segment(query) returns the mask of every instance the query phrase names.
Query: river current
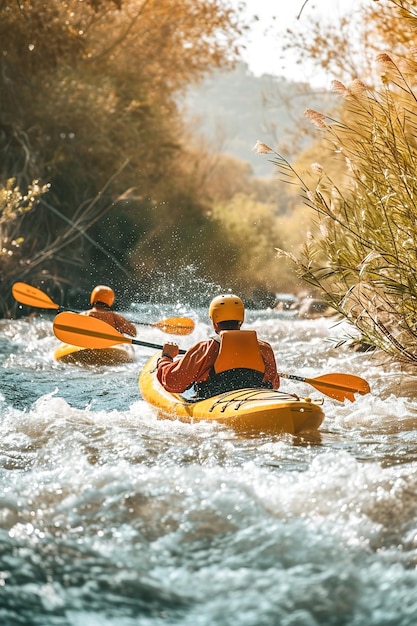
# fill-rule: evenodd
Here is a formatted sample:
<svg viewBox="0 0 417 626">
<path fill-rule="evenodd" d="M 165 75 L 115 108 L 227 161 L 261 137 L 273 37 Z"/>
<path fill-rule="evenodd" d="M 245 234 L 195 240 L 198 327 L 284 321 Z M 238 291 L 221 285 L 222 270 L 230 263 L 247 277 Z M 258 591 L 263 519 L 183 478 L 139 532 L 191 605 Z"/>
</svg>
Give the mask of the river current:
<svg viewBox="0 0 417 626">
<path fill-rule="evenodd" d="M 84 368 L 54 362 L 53 351 L 58 344 L 52 332 L 51 316 L 0 321 L 0 625 L 5 626 L 400 626 L 417 625 L 417 378 L 375 354 L 355 352 L 336 342 L 350 330 L 328 319 L 303 320 L 282 316 L 272 311 L 250 312 L 245 325 L 274 346 L 279 371 L 311 378 L 333 372 L 353 373 L 368 379 L 372 393 L 343 403 L 324 397 L 325 419 L 316 436 L 304 437 L 260 435 L 245 438 L 224 427 L 207 423 L 192 425 L 156 419 L 154 410 L 141 399 L 137 383 L 139 370 L 153 351 L 136 345 L 137 362 L 111 368 Z M 175 338 L 183 349 L 212 333 L 204 310 L 138 307 L 134 317 L 152 321 L 171 315 L 191 315 L 197 322 L 192 335 Z M 306 383 L 282 380 L 281 389 L 304 396 L 321 397 L 320 393 Z M 137 338 L 157 343 L 173 339 L 155 328 L 141 327 Z"/>
</svg>

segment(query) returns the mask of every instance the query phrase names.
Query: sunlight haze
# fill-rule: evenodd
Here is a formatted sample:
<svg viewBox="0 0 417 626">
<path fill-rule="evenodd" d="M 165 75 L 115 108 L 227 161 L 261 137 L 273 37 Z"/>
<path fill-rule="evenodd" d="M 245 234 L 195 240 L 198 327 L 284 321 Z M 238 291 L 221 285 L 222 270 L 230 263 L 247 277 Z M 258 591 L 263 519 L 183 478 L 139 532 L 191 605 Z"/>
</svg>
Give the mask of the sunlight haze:
<svg viewBox="0 0 417 626">
<path fill-rule="evenodd" d="M 247 63 L 251 71 L 256 75 L 268 74 L 282 76 L 292 80 L 310 82 L 318 86 L 328 86 L 331 79 L 324 74 L 316 74 L 318 70 L 298 65 L 292 61 L 291 55 L 283 51 L 283 35 L 287 28 L 302 29 L 308 28 L 309 22 L 319 18 L 323 20 L 337 23 L 341 17 L 350 13 L 362 4 L 361 0 L 322 0 L 310 1 L 298 0 L 291 2 L 284 0 L 246 0 L 247 13 L 249 17 L 255 15 L 260 19 L 251 29 L 251 33 L 245 43 L 246 50 L 242 53 L 243 60 Z M 232 0 L 232 4 L 237 5 L 239 0 Z"/>
</svg>

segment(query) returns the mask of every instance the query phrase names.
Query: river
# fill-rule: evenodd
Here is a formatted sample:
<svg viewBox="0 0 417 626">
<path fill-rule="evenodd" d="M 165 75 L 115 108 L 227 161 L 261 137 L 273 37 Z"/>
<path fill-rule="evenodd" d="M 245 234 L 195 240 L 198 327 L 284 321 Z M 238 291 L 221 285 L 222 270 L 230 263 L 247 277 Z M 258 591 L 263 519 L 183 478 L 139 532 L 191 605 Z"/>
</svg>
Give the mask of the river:
<svg viewBox="0 0 417 626">
<path fill-rule="evenodd" d="M 415 626 L 417 622 L 417 429 L 416 378 L 372 353 L 358 353 L 336 343 L 349 329 L 328 319 L 299 320 L 268 312 L 250 311 L 244 328 L 253 328 L 275 348 L 279 371 L 309 377 L 334 372 L 354 373 L 368 379 L 372 393 L 343 404 L 325 397 L 325 419 L 316 437 L 241 436 L 222 426 L 205 423 L 194 425 L 156 419 L 153 409 L 141 400 L 137 383 L 138 371 L 153 351 L 136 345 L 137 362 L 113 368 L 85 369 L 55 362 L 51 356 L 58 343 L 52 333 L 51 317 L 0 321 L 0 466 L 2 488 L 0 498 L 0 625 L 5 626 L 325 626 Z M 184 349 L 211 333 L 206 312 L 142 306 L 137 307 L 134 315 L 153 321 L 168 315 L 190 315 L 197 321 L 194 334 L 176 339 Z M 281 389 L 315 398 L 321 395 L 305 383 L 282 380 Z M 168 337 L 155 328 L 140 327 L 139 338 L 160 344 Z"/>
</svg>

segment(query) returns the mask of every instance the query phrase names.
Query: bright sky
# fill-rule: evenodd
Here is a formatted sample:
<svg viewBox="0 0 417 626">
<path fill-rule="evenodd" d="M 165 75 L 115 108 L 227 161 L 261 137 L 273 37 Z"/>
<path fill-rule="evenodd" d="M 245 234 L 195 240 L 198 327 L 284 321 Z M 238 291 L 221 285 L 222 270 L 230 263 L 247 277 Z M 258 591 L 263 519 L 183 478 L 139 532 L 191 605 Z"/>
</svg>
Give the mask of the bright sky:
<svg viewBox="0 0 417 626">
<path fill-rule="evenodd" d="M 242 56 L 252 72 L 256 75 L 267 74 L 284 76 L 289 79 L 312 82 L 318 86 L 329 86 L 330 80 L 324 76 L 317 76 L 312 80 L 311 72 L 305 71 L 298 65 L 292 63 L 289 54 L 285 58 L 280 41 L 280 33 L 284 33 L 287 27 L 300 28 L 308 28 L 309 21 L 314 19 L 330 20 L 337 23 L 341 16 L 351 13 L 353 9 L 361 5 L 361 0 L 308 0 L 305 4 L 305 0 L 244 0 L 248 9 L 248 15 L 256 14 L 260 19 L 253 29 L 250 42 L 246 44 L 247 49 Z M 238 4 L 240 0 L 230 0 L 234 4 Z M 301 17 L 296 19 L 301 10 Z M 269 33 L 264 33 L 267 28 Z"/>
</svg>

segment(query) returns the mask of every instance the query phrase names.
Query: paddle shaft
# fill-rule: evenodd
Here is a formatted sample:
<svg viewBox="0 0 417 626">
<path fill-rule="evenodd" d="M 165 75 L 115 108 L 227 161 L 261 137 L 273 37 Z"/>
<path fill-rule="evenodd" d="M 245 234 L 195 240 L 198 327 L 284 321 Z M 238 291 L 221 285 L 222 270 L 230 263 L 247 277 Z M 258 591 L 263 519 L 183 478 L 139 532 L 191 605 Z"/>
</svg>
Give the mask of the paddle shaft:
<svg viewBox="0 0 417 626">
<path fill-rule="evenodd" d="M 53 326 L 55 335 L 63 342 L 87 348 L 105 348 L 120 343 L 129 343 L 157 349 L 163 351 L 163 345 L 143 341 L 125 336 L 107 323 L 94 317 L 79 315 L 72 313 L 62 313 L 56 316 Z M 369 384 L 363 379 L 354 375 L 339 373 L 328 374 L 313 378 L 308 378 L 290 374 L 278 373 L 282 377 L 297 381 L 305 382 L 331 398 L 343 401 L 347 399 L 354 401 L 354 393 L 358 392 L 363 395 L 370 392 Z M 184 354 L 186 350 L 179 350 L 179 354 Z"/>
<path fill-rule="evenodd" d="M 12 293 L 15 299 L 20 303 L 31 307 L 52 310 L 58 314 L 64 312 L 81 313 L 81 311 L 62 307 L 56 303 L 44 292 L 37 288 L 22 282 L 16 282 L 12 287 Z M 166 333 L 183 335 L 191 333 L 194 329 L 194 323 L 192 319 L 181 317 L 173 317 L 156 322 L 150 323 L 141 321 L 129 320 L 134 324 L 138 325 L 155 327 Z"/>
<path fill-rule="evenodd" d="M 306 382 L 307 379 L 304 377 L 279 372 L 278 374 L 279 376 L 287 379 L 294 380 L 302 382 Z"/>
<path fill-rule="evenodd" d="M 128 342 L 133 344 L 151 348 L 163 350 L 163 345 L 150 342 L 146 342 L 141 340 L 133 339 L 129 339 Z M 179 349 L 179 354 L 185 354 L 187 350 L 181 349 Z"/>
<path fill-rule="evenodd" d="M 164 345 L 144 341 L 123 335 L 107 323 L 93 317 L 79 315 L 72 313 L 65 312 L 56 316 L 53 325 L 54 332 L 58 339 L 66 343 L 71 343 L 78 346 L 88 348 L 105 348 L 120 343 L 139 345 L 145 347 L 162 350 Z M 180 349 L 179 354 L 185 354 L 186 350 Z"/>
</svg>

